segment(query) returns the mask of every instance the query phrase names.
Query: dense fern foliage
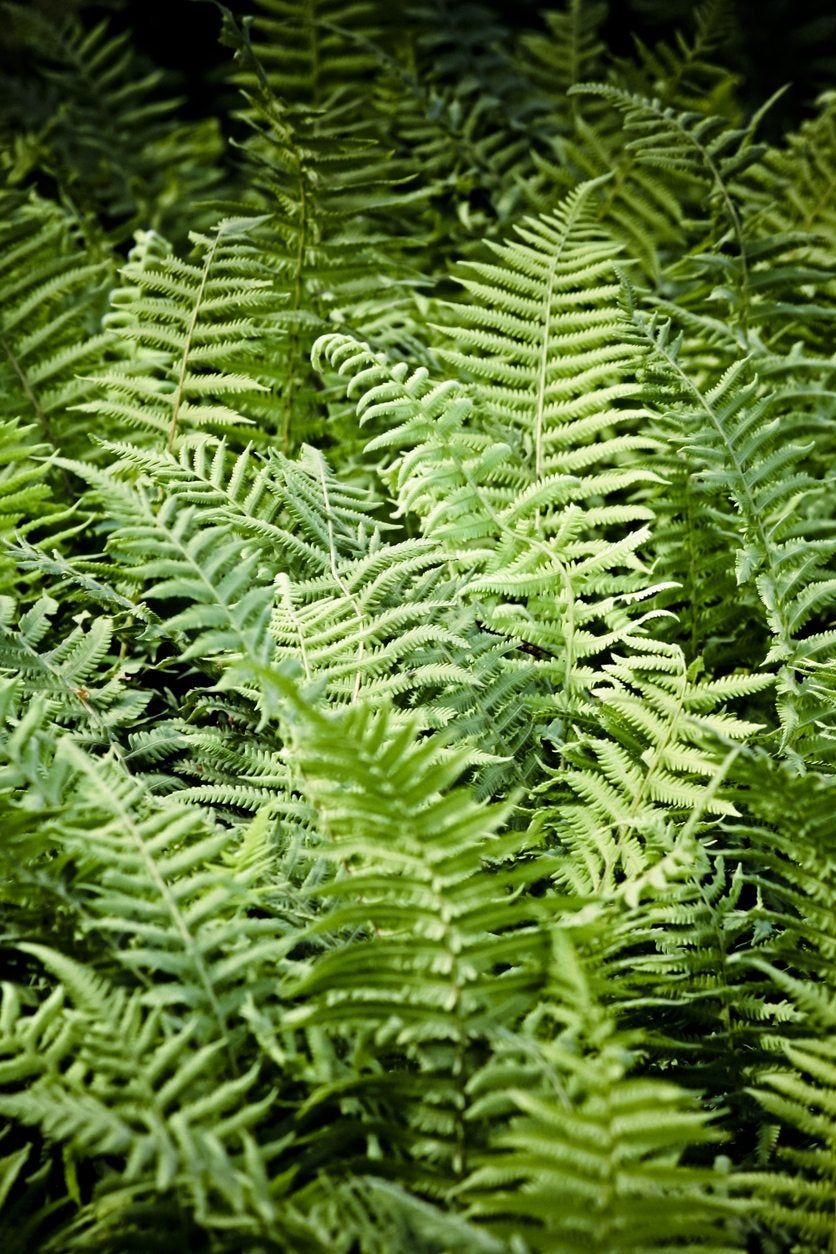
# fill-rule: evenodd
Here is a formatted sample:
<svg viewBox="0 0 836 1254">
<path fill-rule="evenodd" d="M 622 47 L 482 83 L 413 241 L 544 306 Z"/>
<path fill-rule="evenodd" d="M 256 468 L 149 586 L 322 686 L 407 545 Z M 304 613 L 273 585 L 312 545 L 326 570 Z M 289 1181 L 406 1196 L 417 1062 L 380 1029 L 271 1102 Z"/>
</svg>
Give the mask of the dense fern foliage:
<svg viewBox="0 0 836 1254">
<path fill-rule="evenodd" d="M 633 4 L 634 44 L 597 0 L 568 0 L 512 25 L 498 5 L 422 0 L 251 0 L 252 12 L 193 5 L 220 41 L 208 117 L 133 45 L 125 6 L 4 2 L 0 131 L 0 1242 L 3 1251 L 290 1251 L 347 1254 L 645 1254 L 679 1250 L 800 1254 L 836 1249 L 836 879 L 835 362 L 836 104 L 822 23 L 795 7 L 772 37 L 788 50 L 816 43 L 810 79 L 769 102 L 749 48 L 746 4 Z"/>
</svg>

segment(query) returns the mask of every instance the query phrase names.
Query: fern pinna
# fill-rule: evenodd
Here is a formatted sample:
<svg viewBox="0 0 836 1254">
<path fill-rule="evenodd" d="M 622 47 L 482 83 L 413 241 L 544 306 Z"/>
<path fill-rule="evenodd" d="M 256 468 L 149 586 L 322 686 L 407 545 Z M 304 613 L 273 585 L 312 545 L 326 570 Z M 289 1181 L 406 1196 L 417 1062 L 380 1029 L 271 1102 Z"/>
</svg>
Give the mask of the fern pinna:
<svg viewBox="0 0 836 1254">
<path fill-rule="evenodd" d="M 271 0 L 186 6 L 190 25 L 218 35 L 217 55 L 184 105 L 174 76 L 152 63 L 144 7 L 3 2 L 0 33 L 0 154 L 0 1242 L 4 1251 L 247 1250 L 341 1254 L 636 1254 L 680 1250 L 806 1254 L 834 1248 L 834 1002 L 834 549 L 833 189 L 836 130 L 825 52 L 787 94 L 744 48 L 757 34 L 738 0 L 683 6 L 631 0 L 621 19 L 596 0 L 553 0 L 538 20 L 492 1 Z M 763 9 L 786 50 L 824 45 L 828 25 L 772 0 Z"/>
</svg>

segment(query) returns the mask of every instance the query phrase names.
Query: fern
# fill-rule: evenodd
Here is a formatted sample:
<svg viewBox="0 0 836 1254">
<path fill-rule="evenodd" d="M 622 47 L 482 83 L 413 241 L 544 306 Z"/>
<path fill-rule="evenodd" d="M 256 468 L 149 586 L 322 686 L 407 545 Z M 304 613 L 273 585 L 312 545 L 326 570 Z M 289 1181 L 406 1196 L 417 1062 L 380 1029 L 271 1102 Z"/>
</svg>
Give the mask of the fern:
<svg viewBox="0 0 836 1254">
<path fill-rule="evenodd" d="M 501 807 L 483 811 L 462 792 L 448 789 L 465 765 L 461 755 L 443 759 L 432 742 L 416 743 L 413 727 L 397 728 L 385 711 L 375 714 L 362 706 L 330 723 L 306 717 L 298 733 L 299 765 L 335 856 L 344 866 L 345 874 L 330 881 L 325 890 L 334 903 L 323 919 L 323 927 L 355 932 L 355 941 L 323 955 L 293 990 L 304 1002 L 292 1021 L 320 1025 L 333 1032 L 360 1031 L 375 1051 L 404 1053 L 404 1068 L 391 1073 L 380 1090 L 382 1099 L 400 1108 L 403 1132 L 414 1156 L 465 1171 L 464 1086 L 470 1056 L 480 1038 L 513 1020 L 537 986 L 540 942 L 530 902 L 512 900 L 537 867 L 523 859 L 514 866 L 510 858 L 520 853 L 520 834 L 494 835 L 504 816 Z M 366 1082 L 373 1097 L 382 1081 L 371 1071 Z M 406 979 L 413 991 L 408 1005 L 399 993 Z"/>
<path fill-rule="evenodd" d="M 631 395 L 633 383 L 617 384 L 619 363 L 630 358 L 630 347 L 601 348 L 607 313 L 584 314 L 562 341 L 551 328 L 588 294 L 601 304 L 614 289 L 595 287 L 596 278 L 609 268 L 612 249 L 587 243 L 582 192 L 566 206 L 565 216 L 526 236 L 536 247 L 512 244 L 501 254 L 508 268 L 477 267 L 492 285 L 471 282 L 478 296 L 497 299 L 499 310 L 474 314 L 464 305 L 465 328 L 451 333 L 467 352 L 444 353 L 460 368 L 465 360 L 478 380 L 483 371 L 491 382 L 466 388 L 454 380 L 433 386 L 422 368 L 410 375 L 375 358 L 366 347 L 335 336 L 319 341 L 314 353 L 346 375 L 358 377 L 365 391 L 357 406 L 364 423 L 390 424 L 369 442 L 368 451 L 407 446 L 391 467 L 402 509 L 420 515 L 425 534 L 442 542 L 452 557 L 470 566 L 469 589 L 482 603 L 489 627 L 551 653 L 566 647 L 565 685 L 570 686 L 580 673 L 578 663 L 617 641 L 627 618 L 622 607 L 655 591 L 632 576 L 642 568 L 634 555 L 646 534 L 640 527 L 614 541 L 584 536 L 585 531 L 647 519 L 647 507 L 623 503 L 610 507 L 596 502 L 653 476 L 642 468 L 608 468 L 600 475 L 582 473 L 600 459 L 615 462 L 645 441 L 640 437 L 623 436 L 597 442 L 595 437 L 623 419 L 612 403 Z M 600 391 L 576 398 L 563 373 L 577 362 L 588 368 L 590 382 L 601 378 Z M 475 425 L 470 415 L 478 404 L 495 417 L 486 431 Z M 577 256 L 561 257 L 564 240 L 578 230 Z M 558 264 L 573 276 L 564 295 Z M 550 605 L 555 580 L 562 591 L 556 607 Z M 585 265 L 579 283 L 574 274 L 581 257 Z M 583 580 L 590 603 L 584 603 L 578 593 Z M 597 505 L 585 512 L 583 505 L 593 496 Z M 533 460 L 533 474 L 526 472 L 526 458 Z M 499 286 L 507 273 L 510 289 Z"/>
<path fill-rule="evenodd" d="M 289 102 L 275 92 L 252 44 L 247 27 L 240 29 L 228 12 L 225 17 L 226 36 L 243 68 L 247 85 L 245 117 L 254 134 L 247 147 L 253 187 L 267 212 L 261 244 L 286 298 L 284 351 L 268 375 L 273 395 L 261 421 L 279 432 L 283 451 L 289 452 L 303 427 L 315 432 L 318 409 L 310 376 L 309 349 L 315 335 L 328 322 L 379 321 L 381 338 L 389 339 L 394 331 L 388 306 L 400 297 L 406 276 L 401 247 L 393 247 L 392 224 L 408 213 L 414 193 L 403 193 L 397 184 L 407 178 L 368 126 L 357 122 L 354 101 L 337 92 L 310 103 Z M 320 59 L 321 32 L 314 13 L 296 15 L 311 42 L 308 52 L 313 78 L 327 73 Z M 331 22 L 324 27 L 325 44 L 332 42 Z M 285 27 L 292 29 L 297 22 L 285 12 Z M 382 302 L 379 294 L 381 287 L 388 290 Z"/>
<path fill-rule="evenodd" d="M 217 190 L 222 175 L 218 165 L 223 151 L 220 129 L 213 118 L 190 123 L 176 116 L 181 100 L 171 97 L 166 75 L 133 52 L 129 32 L 116 33 L 107 20 L 90 21 L 64 10 L 51 22 L 46 14 L 13 0 L 3 4 L 3 18 L 17 44 L 17 59 L 0 98 L 0 132 L 13 153 L 12 174 L 15 184 L 29 184 L 46 175 L 53 178 L 87 229 L 117 240 L 129 238 L 136 226 L 185 234 L 177 205 L 184 200 L 201 201 Z M 193 218 L 192 230 L 205 224 Z"/>
<path fill-rule="evenodd" d="M 834 1129 L 834 1075 L 832 1051 L 827 1042 L 814 1040 L 786 1046 L 787 1061 L 793 1069 L 762 1074 L 754 1095 L 767 1112 L 789 1128 L 799 1130 L 806 1142 L 802 1147 L 786 1145 L 777 1151 L 788 1169 L 781 1173 L 771 1173 L 756 1182 L 770 1223 L 799 1237 L 802 1248 L 823 1248 L 833 1232 L 832 1195 L 832 1164 Z"/>
<path fill-rule="evenodd" d="M 287 98 L 297 98 L 317 108 L 333 92 L 351 82 L 361 80 L 373 63 L 367 45 L 379 37 L 374 4 L 341 0 L 313 0 L 300 6 L 287 0 L 259 0 L 259 11 L 253 23 L 253 51 L 263 65 L 269 81 Z"/>
</svg>

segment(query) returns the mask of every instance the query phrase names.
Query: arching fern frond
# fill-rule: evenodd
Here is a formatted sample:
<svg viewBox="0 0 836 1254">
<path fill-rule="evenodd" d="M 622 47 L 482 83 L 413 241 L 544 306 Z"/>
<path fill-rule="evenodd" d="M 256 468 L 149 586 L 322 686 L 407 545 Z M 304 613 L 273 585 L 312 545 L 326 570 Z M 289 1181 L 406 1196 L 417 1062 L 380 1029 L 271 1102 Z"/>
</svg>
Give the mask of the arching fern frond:
<svg viewBox="0 0 836 1254">
<path fill-rule="evenodd" d="M 522 239 L 497 248 L 502 265 L 474 264 L 475 278 L 463 280 L 476 301 L 454 307 L 459 326 L 449 331 L 458 347 L 444 352 L 458 372 L 468 371 L 474 383 L 433 383 L 423 368 L 394 367 L 366 346 L 337 335 L 323 337 L 315 346 L 314 359 L 348 377 L 361 422 L 379 429 L 366 450 L 385 452 L 402 511 L 418 515 L 424 534 L 438 541 L 467 572 L 467 588 L 491 629 L 555 655 L 565 650 L 564 684 L 588 681 L 579 663 L 612 645 L 626 628 L 632 604 L 653 593 L 636 553 L 648 535 L 642 526 L 624 532 L 624 524 L 647 521 L 651 511 L 630 499 L 634 486 L 655 478 L 635 454 L 648 447 L 646 437 L 611 431 L 630 414 L 636 361 L 620 332 L 610 274 L 614 246 L 599 238 L 586 210 L 587 188 L 569 199 L 559 215 L 522 229 Z"/>
</svg>

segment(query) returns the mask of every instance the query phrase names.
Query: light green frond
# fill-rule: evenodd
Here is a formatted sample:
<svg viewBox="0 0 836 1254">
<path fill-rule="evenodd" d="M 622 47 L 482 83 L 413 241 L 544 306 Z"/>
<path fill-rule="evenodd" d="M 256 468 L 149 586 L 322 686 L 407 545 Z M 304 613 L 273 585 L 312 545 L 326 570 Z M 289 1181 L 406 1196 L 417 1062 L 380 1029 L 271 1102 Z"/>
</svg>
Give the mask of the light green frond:
<svg viewBox="0 0 836 1254">
<path fill-rule="evenodd" d="M 109 431 L 137 428 L 149 432 L 157 446 L 173 450 L 182 431 L 244 426 L 250 419 L 233 407 L 238 396 L 255 393 L 262 386 L 253 375 L 257 346 L 276 303 L 262 260 L 246 236 L 261 219 L 231 218 L 220 221 L 208 235 L 193 234 L 194 260 L 186 261 L 169 254 L 129 262 L 122 272 L 123 282 L 118 306 L 119 320 L 111 323 L 114 345 L 122 360 L 95 379 L 99 398 L 85 401 L 79 408 L 106 423 Z"/>
</svg>

